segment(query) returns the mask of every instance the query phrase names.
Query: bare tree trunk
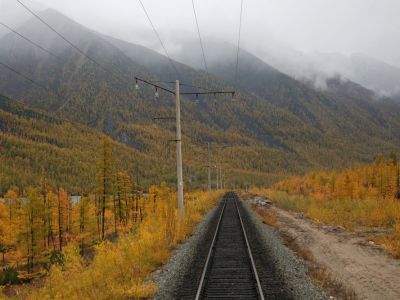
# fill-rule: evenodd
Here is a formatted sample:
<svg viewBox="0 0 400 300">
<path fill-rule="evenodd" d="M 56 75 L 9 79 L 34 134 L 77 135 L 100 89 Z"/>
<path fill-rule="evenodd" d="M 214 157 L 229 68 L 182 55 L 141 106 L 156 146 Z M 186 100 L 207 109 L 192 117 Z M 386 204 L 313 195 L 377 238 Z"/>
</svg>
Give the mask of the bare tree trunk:
<svg viewBox="0 0 400 300">
<path fill-rule="evenodd" d="M 62 233 L 61 215 L 62 214 L 61 205 L 61 203 L 60 192 L 58 188 L 58 227 L 59 245 L 59 250 L 61 253 L 62 249 L 63 240 Z"/>
</svg>

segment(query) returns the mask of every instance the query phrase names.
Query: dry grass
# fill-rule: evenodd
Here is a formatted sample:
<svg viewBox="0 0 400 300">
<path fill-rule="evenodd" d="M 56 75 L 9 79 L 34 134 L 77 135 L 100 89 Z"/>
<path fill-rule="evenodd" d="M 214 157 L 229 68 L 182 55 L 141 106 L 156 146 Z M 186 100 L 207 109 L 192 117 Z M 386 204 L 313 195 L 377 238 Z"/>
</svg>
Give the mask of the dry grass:
<svg viewBox="0 0 400 300">
<path fill-rule="evenodd" d="M 262 207 L 255 205 L 250 206 L 252 207 L 253 211 L 255 211 L 262 221 L 263 223 L 271 226 L 275 226 L 277 222 L 277 215 L 275 211 Z"/>
<path fill-rule="evenodd" d="M 342 226 L 349 230 L 354 230 L 360 227 L 375 228 L 384 228 L 388 233 L 382 236 L 373 237 L 374 241 L 384 246 L 388 252 L 396 258 L 400 258 L 400 201 L 392 199 L 366 198 L 361 200 L 348 198 L 340 199 L 328 199 L 326 200 L 316 199 L 310 196 L 308 197 L 296 195 L 290 195 L 283 191 L 255 189 L 251 192 L 272 199 L 277 206 L 284 209 L 301 213 L 318 223 L 336 226 Z"/>
</svg>

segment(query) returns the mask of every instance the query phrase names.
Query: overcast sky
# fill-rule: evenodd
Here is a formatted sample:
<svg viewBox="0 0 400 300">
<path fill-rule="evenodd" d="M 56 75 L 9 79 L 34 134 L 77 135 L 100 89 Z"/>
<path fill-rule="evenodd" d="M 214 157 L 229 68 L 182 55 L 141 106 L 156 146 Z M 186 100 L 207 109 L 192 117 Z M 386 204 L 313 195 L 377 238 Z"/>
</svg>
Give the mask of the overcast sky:
<svg viewBox="0 0 400 300">
<path fill-rule="evenodd" d="M 365 53 L 400 67 L 400 0 L 244 0 L 242 31 L 243 45 L 248 48 L 257 47 L 267 47 L 272 44 L 284 45 L 306 52 L 338 52 L 346 55 L 359 52 Z M 82 24 L 101 32 L 158 49 L 158 44 L 138 0 L 38 0 L 38 2 L 58 10 Z M 197 36 L 191 0 L 142 0 L 162 38 L 173 54 L 175 43 L 170 42 L 177 39 Z M 203 36 L 212 36 L 236 43 L 238 34 L 240 0 L 195 0 L 200 29 Z M 22 9 L 15 0 L 0 0 L 0 17 L 6 13 L 10 15 L 14 9 Z M 21 0 L 28 5 L 32 5 L 32 0 Z"/>
</svg>

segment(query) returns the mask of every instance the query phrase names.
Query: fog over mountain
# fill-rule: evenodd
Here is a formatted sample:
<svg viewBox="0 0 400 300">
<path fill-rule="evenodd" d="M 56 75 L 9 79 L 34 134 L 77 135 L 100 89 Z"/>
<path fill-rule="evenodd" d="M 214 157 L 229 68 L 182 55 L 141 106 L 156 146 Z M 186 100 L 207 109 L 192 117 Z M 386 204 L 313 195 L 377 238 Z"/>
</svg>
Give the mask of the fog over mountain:
<svg viewBox="0 0 400 300">
<path fill-rule="evenodd" d="M 358 0 L 347 1 L 341 0 L 320 1 L 316 0 L 297 1 L 291 0 L 273 0 L 269 1 L 254 0 L 244 1 L 243 8 L 242 32 L 241 47 L 245 49 L 286 74 L 311 82 L 318 88 L 326 88 L 326 79 L 338 76 L 359 83 L 383 96 L 397 96 L 400 89 L 400 20 L 397 15 L 400 10 L 400 2 L 395 0 L 372 1 Z M 117 0 L 112 2 L 88 0 L 83 1 L 43 0 L 36 1 L 22 0 L 25 4 L 37 11 L 47 7 L 54 8 L 89 28 L 120 39 L 145 46 L 161 53 L 165 54 L 148 21 L 138 1 Z M 191 1 L 177 0 L 165 2 L 154 0 L 144 0 L 143 2 L 169 53 L 173 58 L 199 68 L 204 68 L 201 55 Z M 204 0 L 194 1 L 201 33 L 203 37 L 206 59 L 211 61 L 222 53 L 223 59 L 230 60 L 235 58 L 236 53 L 233 47 L 228 51 L 221 49 L 212 41 L 226 42 L 237 46 L 240 1 L 219 1 Z M 0 0 L 0 19 L 11 26 L 18 26 L 29 18 L 29 14 L 15 0 Z M 0 37 L 8 31 L 1 27 Z"/>
</svg>

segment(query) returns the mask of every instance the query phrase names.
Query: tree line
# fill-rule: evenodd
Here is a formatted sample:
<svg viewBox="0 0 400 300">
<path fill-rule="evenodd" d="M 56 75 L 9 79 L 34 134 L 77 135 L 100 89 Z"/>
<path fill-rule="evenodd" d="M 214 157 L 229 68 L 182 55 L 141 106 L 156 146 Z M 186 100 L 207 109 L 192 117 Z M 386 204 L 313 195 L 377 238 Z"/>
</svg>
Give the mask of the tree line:
<svg viewBox="0 0 400 300">
<path fill-rule="evenodd" d="M 60 187 L 54 190 L 50 188 L 44 171 L 39 185 L 22 189 L 15 186 L 9 189 L 0 203 L 0 252 L 2 256 L 2 266 L 11 265 L 17 269 L 25 268 L 28 277 L 54 262 L 62 263 L 62 255 L 63 247 L 70 243 L 78 243 L 81 255 L 85 255 L 90 247 L 102 240 L 112 238 L 120 232 L 125 232 L 133 229 L 135 225 L 143 219 L 146 201 L 140 188 L 126 171 L 115 170 L 112 141 L 106 136 L 103 140 L 100 158 L 97 163 L 96 188 L 94 193 L 81 192 L 72 194 Z M 156 193 L 153 188 L 153 198 Z"/>
</svg>

